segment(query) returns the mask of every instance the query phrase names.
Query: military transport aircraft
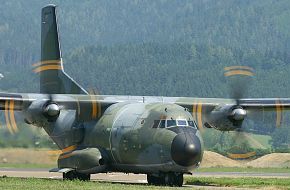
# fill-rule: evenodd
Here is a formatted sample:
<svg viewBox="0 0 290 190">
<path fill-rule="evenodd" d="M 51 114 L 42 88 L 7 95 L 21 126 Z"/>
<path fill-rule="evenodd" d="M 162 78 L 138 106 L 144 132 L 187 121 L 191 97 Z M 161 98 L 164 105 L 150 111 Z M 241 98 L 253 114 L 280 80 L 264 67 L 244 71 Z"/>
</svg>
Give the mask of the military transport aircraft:
<svg viewBox="0 0 290 190">
<path fill-rule="evenodd" d="M 148 184 L 160 185 L 183 186 L 183 174 L 190 174 L 192 170 L 200 165 L 203 155 L 203 142 L 199 128 L 203 126 L 224 131 L 238 131 L 250 111 L 276 111 L 278 125 L 280 123 L 282 110 L 290 108 L 290 99 L 242 99 L 238 94 L 232 99 L 197 98 L 183 97 L 158 97 L 99 95 L 91 95 L 64 72 L 59 41 L 55 5 L 48 5 L 42 9 L 41 32 L 41 61 L 33 65 L 35 73 L 40 74 L 40 94 L 4 93 L 0 94 L 1 109 L 4 110 L 7 126 L 11 130 L 17 131 L 14 114 L 15 110 L 23 113 L 26 123 L 43 128 L 46 132 L 62 151 L 58 159 L 58 168 L 52 169 L 51 172 L 62 172 L 64 179 L 71 179 L 90 180 L 90 174 L 112 172 L 118 172 L 142 174 L 147 174 Z M 251 76 L 253 72 L 250 67 L 242 66 L 227 67 L 225 76 L 240 75 Z"/>
</svg>

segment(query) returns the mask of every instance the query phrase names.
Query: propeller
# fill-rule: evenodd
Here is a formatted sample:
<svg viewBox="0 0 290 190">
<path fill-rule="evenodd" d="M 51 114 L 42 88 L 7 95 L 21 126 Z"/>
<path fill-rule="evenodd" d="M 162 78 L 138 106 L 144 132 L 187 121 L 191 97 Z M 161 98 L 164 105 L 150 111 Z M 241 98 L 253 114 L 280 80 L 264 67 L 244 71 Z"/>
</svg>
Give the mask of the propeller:
<svg viewBox="0 0 290 190">
<path fill-rule="evenodd" d="M 246 159 L 254 156 L 257 154 L 251 150 L 251 142 L 250 137 L 245 131 L 243 123 L 248 114 L 247 110 L 244 109 L 240 104 L 240 100 L 246 96 L 248 92 L 249 86 L 251 85 L 254 74 L 254 69 L 250 67 L 246 66 L 232 66 L 224 68 L 224 76 L 226 77 L 229 88 L 231 98 L 235 100 L 235 104 L 229 110 L 228 118 L 236 128 L 236 130 L 230 133 L 232 133 L 230 136 L 231 139 L 229 144 L 229 148 L 227 154 L 230 158 L 237 159 Z"/>
<path fill-rule="evenodd" d="M 229 85 L 230 94 L 231 98 L 235 100 L 236 104 L 231 108 L 228 117 L 237 128 L 238 129 L 241 127 L 244 120 L 247 115 L 247 111 L 240 106 L 240 99 L 244 98 L 248 91 L 249 85 L 251 84 L 253 76 L 254 76 L 254 69 L 250 67 L 246 66 L 232 66 L 228 67 L 224 67 L 224 76 L 228 79 L 227 81 Z"/>
</svg>

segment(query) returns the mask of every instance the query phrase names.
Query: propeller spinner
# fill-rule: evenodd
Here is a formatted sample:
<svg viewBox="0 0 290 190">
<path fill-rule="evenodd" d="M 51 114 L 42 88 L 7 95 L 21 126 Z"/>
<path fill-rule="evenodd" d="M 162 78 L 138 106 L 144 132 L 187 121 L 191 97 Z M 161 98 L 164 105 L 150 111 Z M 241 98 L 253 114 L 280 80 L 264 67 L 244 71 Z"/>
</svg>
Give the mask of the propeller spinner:
<svg viewBox="0 0 290 190">
<path fill-rule="evenodd" d="M 45 107 L 43 112 L 45 116 L 52 118 L 58 117 L 60 113 L 60 107 L 55 103 L 51 103 L 46 106 Z"/>
</svg>

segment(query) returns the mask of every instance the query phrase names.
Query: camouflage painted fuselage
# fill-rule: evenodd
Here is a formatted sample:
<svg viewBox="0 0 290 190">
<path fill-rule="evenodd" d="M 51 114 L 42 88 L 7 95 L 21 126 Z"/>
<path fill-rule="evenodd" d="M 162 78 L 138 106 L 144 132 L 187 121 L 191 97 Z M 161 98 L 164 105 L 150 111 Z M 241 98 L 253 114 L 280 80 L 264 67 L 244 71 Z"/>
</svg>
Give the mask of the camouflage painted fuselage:
<svg viewBox="0 0 290 190">
<path fill-rule="evenodd" d="M 199 165 L 202 158 L 203 150 L 203 143 L 200 134 L 196 127 L 184 126 L 173 126 L 169 128 L 153 128 L 154 121 L 168 119 L 172 120 L 180 119 L 193 120 L 192 115 L 182 107 L 174 104 L 156 103 L 140 103 L 125 102 L 114 104 L 107 108 L 106 110 L 97 122 L 83 123 L 84 127 L 84 134 L 83 138 L 76 137 L 84 140 L 76 146 L 74 151 L 64 155 L 69 156 L 60 156 L 59 163 L 59 168 L 74 168 L 81 172 L 95 173 L 100 172 L 117 171 L 139 173 L 176 172 L 183 173 L 189 173 L 191 170 Z M 178 147 L 173 147 L 174 141 L 178 135 L 183 139 L 178 141 L 175 146 L 186 146 L 188 145 L 195 146 L 193 152 L 189 152 Z M 178 154 L 189 154 L 189 158 L 178 157 Z M 89 154 L 95 155 L 88 161 Z M 75 151 L 79 151 L 78 155 L 73 155 Z M 69 139 L 67 136 L 61 139 Z M 174 160 L 177 155 L 178 159 Z"/>
<path fill-rule="evenodd" d="M 154 121 L 167 118 L 174 119 L 185 119 L 192 120 L 192 116 L 183 108 L 174 104 L 150 103 L 117 103 L 108 108 L 95 126 L 93 125 L 86 129 L 85 138 L 83 145 L 90 147 L 98 147 L 103 153 L 109 167 L 109 170 L 118 171 L 140 173 L 147 173 L 161 171 L 189 172 L 193 167 L 197 167 L 202 158 L 203 147 L 201 137 L 197 129 L 188 126 L 186 127 L 179 127 L 175 126 L 170 129 L 164 128 L 153 128 Z M 186 133 L 186 139 L 187 137 L 189 142 L 191 138 L 197 138 L 200 143 L 198 144 L 199 154 L 194 158 L 190 159 L 195 161 L 185 167 L 175 163 L 172 158 L 172 154 L 175 154 L 172 149 L 172 143 L 174 139 L 179 133 Z"/>
</svg>

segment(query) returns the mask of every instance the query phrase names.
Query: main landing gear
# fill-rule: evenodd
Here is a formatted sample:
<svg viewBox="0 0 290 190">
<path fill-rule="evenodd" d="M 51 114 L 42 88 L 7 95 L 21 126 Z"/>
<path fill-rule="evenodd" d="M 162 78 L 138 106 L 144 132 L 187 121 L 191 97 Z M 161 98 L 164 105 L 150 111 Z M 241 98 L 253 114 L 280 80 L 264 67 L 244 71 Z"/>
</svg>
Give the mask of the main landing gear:
<svg viewBox="0 0 290 190">
<path fill-rule="evenodd" d="M 183 183 L 183 175 L 182 173 L 178 173 L 168 172 L 170 173 L 154 174 L 147 174 L 147 180 L 149 185 L 161 185 L 172 186 L 176 186 L 181 187 Z"/>
<path fill-rule="evenodd" d="M 63 173 L 63 179 L 66 180 L 74 180 L 89 181 L 90 179 L 90 174 L 85 174 L 74 171 L 70 171 L 66 173 Z"/>
</svg>

